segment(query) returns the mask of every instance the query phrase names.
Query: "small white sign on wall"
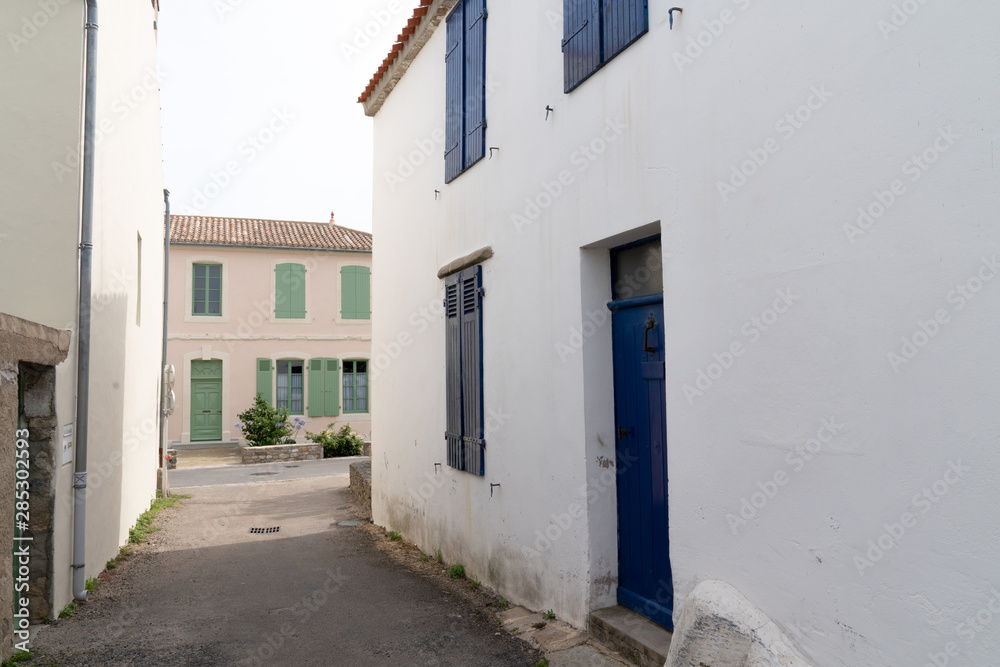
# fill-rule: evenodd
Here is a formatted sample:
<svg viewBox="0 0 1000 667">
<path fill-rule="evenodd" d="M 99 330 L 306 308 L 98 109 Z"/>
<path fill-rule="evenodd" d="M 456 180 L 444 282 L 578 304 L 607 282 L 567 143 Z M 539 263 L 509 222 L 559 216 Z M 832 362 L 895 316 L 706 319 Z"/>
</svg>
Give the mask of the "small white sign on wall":
<svg viewBox="0 0 1000 667">
<path fill-rule="evenodd" d="M 73 458 L 73 440 L 74 426 L 71 424 L 63 427 L 62 432 L 62 463 L 65 464 L 72 462 Z"/>
</svg>

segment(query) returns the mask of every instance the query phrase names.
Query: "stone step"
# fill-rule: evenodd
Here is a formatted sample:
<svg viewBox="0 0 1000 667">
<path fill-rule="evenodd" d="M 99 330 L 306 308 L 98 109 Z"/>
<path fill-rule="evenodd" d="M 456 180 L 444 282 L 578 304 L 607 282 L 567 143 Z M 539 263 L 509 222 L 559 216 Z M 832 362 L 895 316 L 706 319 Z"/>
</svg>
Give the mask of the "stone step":
<svg viewBox="0 0 1000 667">
<path fill-rule="evenodd" d="M 232 448 L 239 446 L 239 440 L 231 440 L 229 441 L 215 441 L 193 442 L 182 443 L 180 442 L 174 442 L 169 445 L 169 449 L 175 449 L 179 451 L 189 450 L 210 449 Z"/>
<path fill-rule="evenodd" d="M 672 634 L 669 630 L 620 605 L 591 612 L 589 619 L 589 632 L 593 639 L 632 662 L 639 667 L 663 667 L 669 650 Z"/>
</svg>

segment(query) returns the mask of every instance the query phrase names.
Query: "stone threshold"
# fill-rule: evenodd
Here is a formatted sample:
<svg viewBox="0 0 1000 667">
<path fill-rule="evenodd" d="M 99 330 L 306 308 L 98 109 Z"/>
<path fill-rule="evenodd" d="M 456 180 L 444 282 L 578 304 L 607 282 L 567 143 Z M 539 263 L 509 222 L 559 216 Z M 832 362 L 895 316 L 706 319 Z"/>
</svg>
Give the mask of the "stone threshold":
<svg viewBox="0 0 1000 667">
<path fill-rule="evenodd" d="M 618 606 L 592 611 L 589 618 L 590 635 L 598 642 L 621 655 L 639 667 L 661 667 L 666 663 L 673 632 L 618 604 Z"/>
<path fill-rule="evenodd" d="M 170 444 L 169 448 L 181 451 L 186 450 L 211 449 L 219 449 L 235 447 L 239 445 L 239 439 L 234 439 L 229 441 L 202 441 L 181 443 L 176 441 Z"/>
</svg>

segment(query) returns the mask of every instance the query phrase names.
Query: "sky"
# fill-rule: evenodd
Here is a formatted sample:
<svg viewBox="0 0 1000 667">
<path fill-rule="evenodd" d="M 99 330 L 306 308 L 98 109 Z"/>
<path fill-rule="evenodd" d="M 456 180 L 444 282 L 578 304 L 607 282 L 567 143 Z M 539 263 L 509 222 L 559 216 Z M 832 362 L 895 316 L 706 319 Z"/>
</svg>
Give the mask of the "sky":
<svg viewBox="0 0 1000 667">
<path fill-rule="evenodd" d="M 179 214 L 328 222 L 332 211 L 338 224 L 371 232 L 372 162 L 372 121 L 356 101 L 416 6 L 417 0 L 163 0 L 158 24 L 165 186 L 171 193 L 171 212 Z"/>
</svg>

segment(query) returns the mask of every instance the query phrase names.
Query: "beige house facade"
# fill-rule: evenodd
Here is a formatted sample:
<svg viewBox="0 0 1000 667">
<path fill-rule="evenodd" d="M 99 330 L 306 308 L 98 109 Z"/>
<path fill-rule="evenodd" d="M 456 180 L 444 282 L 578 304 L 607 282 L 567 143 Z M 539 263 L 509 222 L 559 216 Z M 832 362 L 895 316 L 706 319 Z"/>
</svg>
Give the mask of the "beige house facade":
<svg viewBox="0 0 1000 667">
<path fill-rule="evenodd" d="M 129 529 L 155 496 L 157 480 L 163 250 L 163 188 L 155 23 L 157 2 L 103 2 L 100 19 L 84 0 L 41 3 L 31 0 L 8 0 L 0 4 L 0 25 L 5 26 L 0 62 L 0 123 L 3 149 L 0 164 L 0 283 L 0 450 L 0 634 L 0 658 L 24 646 L 23 625 L 54 617 L 74 596 L 74 581 L 97 576 L 128 538 Z M 84 210 L 92 211 L 92 271 L 89 344 L 90 378 L 86 392 L 78 380 L 80 261 Z M 84 185 L 86 23 L 100 26 L 94 67 L 93 204 L 87 208 Z M 74 486 L 81 486 L 74 470 L 79 451 L 77 397 L 89 393 L 85 500 L 85 555 L 78 563 L 74 557 Z M 11 543 L 27 548 L 12 564 Z M 13 534 L 16 511 L 27 526 Z"/>
<path fill-rule="evenodd" d="M 305 442 L 306 431 L 317 432 L 332 424 L 348 424 L 365 437 L 370 436 L 371 282 L 372 235 L 335 224 L 175 215 L 171 220 L 170 283 L 168 362 L 175 370 L 175 409 L 168 426 L 168 442 L 177 446 L 245 441 L 237 416 L 252 405 L 257 392 L 277 408 L 286 408 L 300 426 L 295 439 Z"/>
</svg>

